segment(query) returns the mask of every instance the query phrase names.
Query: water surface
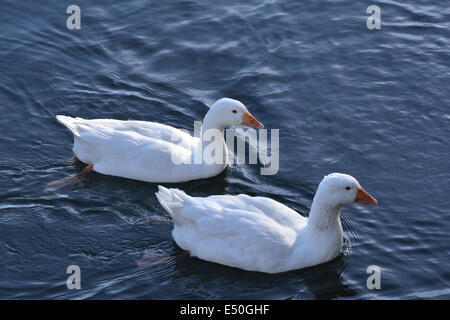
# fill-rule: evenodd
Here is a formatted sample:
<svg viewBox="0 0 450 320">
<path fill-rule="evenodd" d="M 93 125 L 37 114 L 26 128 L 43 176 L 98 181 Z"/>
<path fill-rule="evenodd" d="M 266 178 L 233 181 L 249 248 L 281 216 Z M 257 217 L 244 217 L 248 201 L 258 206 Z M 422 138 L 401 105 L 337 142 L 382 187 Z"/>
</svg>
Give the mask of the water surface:
<svg viewBox="0 0 450 320">
<path fill-rule="evenodd" d="M 34 2 L 4 0 L 0 16 L 0 299 L 59 299 L 63 298 L 198 299 L 256 298 L 273 299 L 379 299 L 450 298 L 449 246 L 450 208 L 449 185 L 450 171 L 449 44 L 450 10 L 444 1 L 378 1 L 382 14 L 382 30 L 368 30 L 366 24 L 368 1 L 151 1 L 135 0 L 113 5 L 106 1 L 77 1 L 82 13 L 81 30 L 66 29 L 67 3 L 54 0 L 38 5 Z M 158 185 L 92 173 L 82 184 L 51 194 L 42 194 L 46 183 L 79 172 L 84 166 L 71 163 L 72 135 L 54 119 L 57 114 L 94 118 L 108 118 L 156 121 L 193 131 L 193 121 L 202 119 L 212 101 L 225 96 L 241 100 L 267 128 L 280 128 L 280 170 L 276 176 L 260 176 L 259 165 L 234 165 L 221 175 L 210 179 L 174 185 L 195 196 L 244 193 L 275 198 L 307 216 L 316 187 L 326 173 L 341 172 L 352 174 L 380 202 L 378 207 L 355 204 L 343 209 L 343 227 L 352 249 L 329 263 L 303 270 L 274 275 L 247 272 L 179 255 L 181 251 L 171 239 L 172 225 L 154 195 Z M 81 290 L 66 289 L 66 267 L 71 264 L 79 265 L 82 271 Z M 373 264 L 382 268 L 381 290 L 366 289 L 366 268 Z M 149 251 L 175 257 L 164 262 L 139 267 L 137 262 Z"/>
</svg>

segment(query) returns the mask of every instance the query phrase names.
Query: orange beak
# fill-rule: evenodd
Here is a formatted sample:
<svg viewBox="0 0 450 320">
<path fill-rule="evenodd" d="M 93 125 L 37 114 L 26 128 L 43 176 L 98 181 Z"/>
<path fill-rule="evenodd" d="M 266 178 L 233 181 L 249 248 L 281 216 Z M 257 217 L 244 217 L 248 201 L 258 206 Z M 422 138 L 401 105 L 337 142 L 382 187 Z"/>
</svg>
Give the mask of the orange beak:
<svg viewBox="0 0 450 320">
<path fill-rule="evenodd" d="M 376 199 L 374 198 L 369 194 L 362 188 L 359 188 L 356 195 L 355 202 L 362 202 L 371 204 L 378 205 L 378 203 Z"/>
<path fill-rule="evenodd" d="M 242 125 L 250 126 L 253 127 L 263 129 L 264 127 L 256 118 L 247 111 L 245 111 L 243 118 Z"/>
</svg>

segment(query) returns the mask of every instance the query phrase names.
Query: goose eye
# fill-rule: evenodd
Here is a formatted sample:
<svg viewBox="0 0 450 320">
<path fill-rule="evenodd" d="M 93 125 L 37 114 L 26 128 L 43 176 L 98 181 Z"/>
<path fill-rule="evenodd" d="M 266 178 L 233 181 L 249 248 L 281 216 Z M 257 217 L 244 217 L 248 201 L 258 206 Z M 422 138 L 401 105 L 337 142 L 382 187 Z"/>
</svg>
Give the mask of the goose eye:
<svg viewBox="0 0 450 320">
<path fill-rule="evenodd" d="M 352 188 L 348 186 L 344 189 L 349 190 Z"/>
<path fill-rule="evenodd" d="M 233 113 L 237 113 L 237 110 L 232 110 Z"/>
</svg>

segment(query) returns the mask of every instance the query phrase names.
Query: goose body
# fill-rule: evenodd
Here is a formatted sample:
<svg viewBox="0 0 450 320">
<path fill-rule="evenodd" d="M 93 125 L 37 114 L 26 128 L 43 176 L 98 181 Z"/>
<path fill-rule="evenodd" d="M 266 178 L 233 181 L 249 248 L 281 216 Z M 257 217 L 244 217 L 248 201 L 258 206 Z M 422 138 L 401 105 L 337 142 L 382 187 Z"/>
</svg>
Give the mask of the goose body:
<svg viewBox="0 0 450 320">
<path fill-rule="evenodd" d="M 309 218 L 305 218 L 285 205 L 266 197 L 251 197 L 247 195 L 217 195 L 206 197 L 192 197 L 177 189 L 170 189 L 160 186 L 156 194 L 160 203 L 170 214 L 174 223 L 172 235 L 177 244 L 192 255 L 201 259 L 246 270 L 275 273 L 304 268 L 329 261 L 338 256 L 342 246 L 343 232 L 339 216 L 341 205 L 357 201 L 376 203 L 376 200 L 366 193 L 352 176 L 340 174 L 329 174 L 321 183 L 314 199 Z"/>
<path fill-rule="evenodd" d="M 57 120 L 66 126 L 74 134 L 74 143 L 73 152 L 80 161 L 92 165 L 94 171 L 104 174 L 151 182 L 180 182 L 210 177 L 219 174 L 227 166 L 227 157 L 226 146 L 223 136 L 223 129 L 229 125 L 245 125 L 254 126 L 259 128 L 263 127 L 247 110 L 243 104 L 236 100 L 224 98 L 217 101 L 210 109 L 206 115 L 202 126 L 200 137 L 194 137 L 183 131 L 173 127 L 155 122 L 135 121 L 125 121 L 110 119 L 97 119 L 89 120 L 58 115 Z M 209 129 L 218 130 L 222 135 L 223 156 L 221 160 L 214 163 L 208 163 L 194 159 L 195 151 L 202 152 L 205 141 L 204 134 Z"/>
</svg>

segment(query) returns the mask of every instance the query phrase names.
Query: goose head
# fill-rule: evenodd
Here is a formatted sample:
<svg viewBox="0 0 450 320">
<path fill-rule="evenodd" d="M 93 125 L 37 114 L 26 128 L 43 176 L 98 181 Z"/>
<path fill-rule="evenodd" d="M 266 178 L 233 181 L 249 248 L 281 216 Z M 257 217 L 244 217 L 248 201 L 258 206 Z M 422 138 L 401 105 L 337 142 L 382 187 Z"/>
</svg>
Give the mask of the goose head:
<svg viewBox="0 0 450 320">
<path fill-rule="evenodd" d="M 223 128 L 227 126 L 235 126 L 242 125 L 249 126 L 257 128 L 265 128 L 247 109 L 240 101 L 228 98 L 223 98 L 216 101 L 210 108 L 210 109 L 206 115 L 204 122 L 209 122 L 211 127 L 219 128 Z"/>
<path fill-rule="evenodd" d="M 327 203 L 334 206 L 340 206 L 353 203 L 354 202 L 361 202 L 376 205 L 378 204 L 377 200 L 364 190 L 356 179 L 350 175 L 338 173 L 333 173 L 324 177 L 319 186 L 316 194 L 320 194 L 321 198 L 326 200 Z"/>
</svg>

